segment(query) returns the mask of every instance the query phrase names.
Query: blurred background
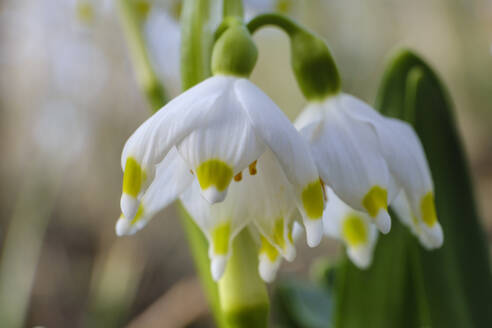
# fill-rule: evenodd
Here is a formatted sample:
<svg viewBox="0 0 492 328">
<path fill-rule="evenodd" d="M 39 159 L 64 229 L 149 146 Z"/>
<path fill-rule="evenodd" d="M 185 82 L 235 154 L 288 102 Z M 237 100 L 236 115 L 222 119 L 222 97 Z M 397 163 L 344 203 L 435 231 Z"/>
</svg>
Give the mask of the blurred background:
<svg viewBox="0 0 492 328">
<path fill-rule="evenodd" d="M 0 327 L 121 327 L 128 324 L 132 327 L 213 327 L 210 316 L 194 272 L 185 237 L 174 207 L 164 210 L 144 229 L 133 237 L 116 238 L 113 226 L 118 218 L 122 176 L 119 160 L 123 144 L 130 135 L 150 114 L 150 108 L 138 88 L 119 21 L 116 0 L 1 0 L 0 7 L 0 172 L 2 184 L 0 195 Z M 245 2 L 247 17 L 264 11 L 281 10 L 325 37 L 335 55 L 342 77 L 344 90 L 372 103 L 388 56 L 394 50 L 404 46 L 416 50 L 430 62 L 449 89 L 456 111 L 456 117 L 468 155 L 484 226 L 492 243 L 492 36 L 492 2 L 488 0 L 416 0 L 412 1 L 364 0 L 341 1 L 329 0 L 255 0 Z M 143 30 L 153 64 L 169 95 L 179 94 L 179 18 L 181 3 L 177 0 L 135 0 L 145 20 Z M 292 120 L 305 103 L 290 72 L 287 38 L 275 29 L 265 29 L 255 35 L 261 53 L 252 79 L 283 108 Z M 301 241 L 297 260 L 282 265 L 280 276 L 308 276 L 311 264 L 319 257 L 336 258 L 339 245 L 326 239 L 320 247 L 310 251 Z"/>
</svg>

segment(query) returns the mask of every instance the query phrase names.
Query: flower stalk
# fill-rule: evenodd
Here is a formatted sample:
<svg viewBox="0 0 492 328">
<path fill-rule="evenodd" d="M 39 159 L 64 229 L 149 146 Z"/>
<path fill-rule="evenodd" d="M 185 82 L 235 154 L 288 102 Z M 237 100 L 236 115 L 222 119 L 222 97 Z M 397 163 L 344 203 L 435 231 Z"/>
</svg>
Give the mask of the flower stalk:
<svg viewBox="0 0 492 328">
<path fill-rule="evenodd" d="M 131 0 L 120 0 L 118 3 L 118 10 L 124 34 L 136 75 L 137 80 L 139 84 L 154 112 L 161 108 L 167 101 L 166 93 L 162 84 L 159 80 L 151 64 L 142 33 L 141 26 L 142 22 L 135 7 L 136 7 L 135 1 Z"/>
<path fill-rule="evenodd" d="M 248 229 L 243 229 L 235 239 L 233 245 L 232 255 L 229 261 L 224 275 L 218 284 L 221 303 L 221 308 L 227 327 L 259 327 L 257 328 L 267 327 L 269 304 L 268 295 L 265 286 L 258 273 L 258 269 L 257 247 Z"/>
</svg>

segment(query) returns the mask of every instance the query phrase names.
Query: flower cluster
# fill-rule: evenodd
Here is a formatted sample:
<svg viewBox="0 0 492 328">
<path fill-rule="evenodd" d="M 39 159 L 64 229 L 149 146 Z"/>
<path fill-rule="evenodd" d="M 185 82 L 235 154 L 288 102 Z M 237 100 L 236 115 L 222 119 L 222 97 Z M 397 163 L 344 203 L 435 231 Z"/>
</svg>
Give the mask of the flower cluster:
<svg viewBox="0 0 492 328">
<path fill-rule="evenodd" d="M 385 118 L 365 103 L 339 91 L 339 80 L 332 60 L 324 43 L 304 31 L 291 40 L 301 40 L 304 48 L 292 47 L 302 58 L 293 57 L 295 73 L 301 88 L 310 102 L 293 125 L 272 100 L 247 79 L 256 63 L 257 51 L 248 31 L 242 23 L 230 20 L 220 27 L 212 56 L 212 70 L 214 75 L 176 97 L 141 125 L 128 140 L 123 150 L 121 163 L 124 174 L 121 202 L 122 213 L 116 225 L 117 235 L 133 234 L 144 226 L 160 210 L 179 198 L 208 239 L 212 276 L 217 281 L 222 275 L 231 252 L 233 238 L 243 229 L 249 229 L 258 242 L 259 274 L 266 281 L 273 281 L 282 258 L 291 261 L 295 256 L 294 243 L 302 226 L 306 232 L 307 242 L 312 248 L 320 243 L 323 233 L 340 239 L 346 244 L 348 255 L 356 265 L 363 268 L 370 264 L 379 229 L 383 233 L 388 233 L 392 224 L 387 207 L 392 204 L 396 213 L 428 249 L 442 245 L 443 233 L 436 216 L 432 180 L 423 149 L 416 134 L 408 124 L 395 119 Z M 313 71 L 310 61 L 315 62 L 336 78 L 309 77 Z"/>
</svg>

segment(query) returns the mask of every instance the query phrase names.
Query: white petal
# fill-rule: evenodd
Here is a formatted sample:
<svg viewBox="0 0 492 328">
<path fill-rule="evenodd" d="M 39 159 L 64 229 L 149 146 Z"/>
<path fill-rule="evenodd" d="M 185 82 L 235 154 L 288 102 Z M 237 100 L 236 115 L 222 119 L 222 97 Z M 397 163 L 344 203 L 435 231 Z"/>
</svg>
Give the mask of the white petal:
<svg viewBox="0 0 492 328">
<path fill-rule="evenodd" d="M 325 210 L 323 219 L 326 235 L 342 240 L 347 248 L 347 254 L 353 263 L 361 269 L 367 268 L 372 261 L 373 254 L 377 239 L 378 233 L 376 227 L 372 222 L 372 220 L 366 213 L 355 210 L 350 207 L 337 197 L 333 191 L 327 187 L 327 191 L 329 200 Z"/>
<path fill-rule="evenodd" d="M 141 125 L 127 141 L 122 153 L 121 163 L 124 173 L 129 162 L 133 162 L 131 172 L 125 172 L 123 193 L 139 200 L 155 177 L 155 165 L 162 161 L 172 147 L 193 130 L 202 124 L 206 124 L 208 113 L 223 91 L 230 84 L 231 80 L 225 77 L 212 77 L 190 89 L 171 101 Z M 127 200 L 122 198 L 122 210 L 126 217 L 131 218 L 136 214 L 135 201 L 125 205 Z M 129 181 L 136 179 L 141 183 L 132 186 L 132 191 L 125 190 L 125 178 Z"/>
<path fill-rule="evenodd" d="M 180 194 L 190 185 L 193 180 L 193 176 L 190 171 L 187 165 L 178 153 L 176 148 L 172 148 L 163 161 L 157 165 L 156 176 L 153 182 L 143 196 L 140 203 L 142 214 L 132 220 L 127 220 L 123 215 L 120 219 L 117 224 L 120 227 L 116 229 L 119 231 L 118 235 L 125 234 L 132 234 L 141 229 L 153 218 L 156 213 L 166 207 L 177 199 Z"/>
<path fill-rule="evenodd" d="M 260 276 L 265 282 L 270 283 L 274 281 L 276 277 L 276 275 L 280 266 L 282 257 L 278 256 L 274 261 L 271 261 L 269 257 L 265 254 L 260 254 L 259 259 L 259 272 Z"/>
<path fill-rule="evenodd" d="M 178 147 L 180 153 L 193 169 L 203 190 L 202 194 L 209 202 L 214 203 L 224 200 L 228 186 L 233 177 L 257 159 L 263 153 L 265 148 L 262 142 L 258 140 L 254 131 L 250 124 L 246 114 L 241 108 L 232 87 L 228 89 L 215 104 L 213 109 L 209 112 L 206 125 L 202 125 L 181 141 Z"/>
<path fill-rule="evenodd" d="M 306 110 L 310 112 L 317 111 L 321 114 L 317 117 L 322 117 L 322 122 L 314 121 L 302 127 L 300 132 L 308 140 L 321 177 L 324 183 L 328 184 L 342 200 L 357 210 L 369 212 L 382 232 L 387 232 L 390 224 L 388 221 L 389 217 L 386 212 L 388 201 L 388 191 L 390 187 L 390 178 L 387 166 L 381 151 L 377 136 L 370 125 L 352 118 L 345 112 L 349 110 L 343 100 L 343 94 L 327 100 L 323 103 L 311 103 Z M 371 202 L 367 202 L 372 194 L 378 196 Z M 314 113 L 309 115 L 315 117 Z"/>
<path fill-rule="evenodd" d="M 241 79 L 235 83 L 237 96 L 251 123 L 257 135 L 274 153 L 288 180 L 292 184 L 297 205 L 303 217 L 305 225 L 308 224 L 310 228 L 306 228 L 308 244 L 313 246 L 320 242 L 317 230 L 322 227 L 321 218 L 324 205 L 321 191 L 321 187 L 318 183 L 319 179 L 315 164 L 312 158 L 307 144 L 295 129 L 287 118 L 269 97 L 247 80 Z"/>
<path fill-rule="evenodd" d="M 129 232 L 131 229 L 131 221 L 127 219 L 123 216 L 120 216 L 117 221 L 116 225 L 115 226 L 115 231 L 117 236 L 121 236 L 129 234 Z"/>
<path fill-rule="evenodd" d="M 211 269 L 215 279 L 219 279 L 225 269 L 225 265 L 231 253 L 232 242 L 236 235 L 249 223 L 248 214 L 248 201 L 240 191 L 237 184 L 230 187 L 228 196 L 224 202 L 211 204 L 201 196 L 199 183 L 195 179 L 189 187 L 180 197 L 185 207 L 191 216 L 204 233 L 209 242 L 209 256 L 212 261 L 212 265 Z"/>
<path fill-rule="evenodd" d="M 428 250 L 438 248 L 442 245 L 444 238 L 441 225 L 437 222 L 431 227 L 429 227 L 419 219 L 413 212 L 410 206 L 406 193 L 402 190 L 392 203 L 391 206 L 398 216 L 401 221 L 408 227 L 415 236 L 417 236 L 421 244 Z"/>
<path fill-rule="evenodd" d="M 292 188 L 289 183 L 276 159 L 271 151 L 268 150 L 258 159 L 257 168 L 258 173 L 253 176 L 245 176 L 244 181 L 240 183 L 245 195 L 254 195 L 254 200 L 249 202 L 249 215 L 262 235 L 288 260 L 292 260 L 295 256 L 295 249 L 291 241 L 292 237 L 291 233 L 294 216 L 296 210 Z"/>
<path fill-rule="evenodd" d="M 351 115 L 372 125 L 377 134 L 382 147 L 383 154 L 389 166 L 391 173 L 395 180 L 397 186 L 405 191 L 405 196 L 411 209 L 412 220 L 415 217 L 422 227 L 430 243 L 435 247 L 439 247 L 443 240 L 442 229 L 437 221 L 433 196 L 433 184 L 432 179 L 423 148 L 418 137 L 412 127 L 408 124 L 400 120 L 384 117 L 373 110 L 365 108 L 352 106 Z M 347 96 L 348 101 L 357 102 L 355 98 Z M 427 213 L 423 212 L 423 208 L 428 208 Z"/>
<path fill-rule="evenodd" d="M 213 255 L 211 258 L 211 271 L 212 277 L 214 281 L 218 281 L 222 276 L 224 274 L 228 258 L 226 256 L 220 255 Z"/>
</svg>

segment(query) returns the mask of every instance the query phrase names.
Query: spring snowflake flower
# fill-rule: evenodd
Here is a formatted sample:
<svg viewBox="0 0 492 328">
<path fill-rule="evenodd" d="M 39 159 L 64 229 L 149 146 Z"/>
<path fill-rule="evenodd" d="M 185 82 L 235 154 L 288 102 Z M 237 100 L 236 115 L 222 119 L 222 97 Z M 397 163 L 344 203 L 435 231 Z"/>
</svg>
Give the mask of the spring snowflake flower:
<svg viewBox="0 0 492 328">
<path fill-rule="evenodd" d="M 185 198 L 188 204 L 195 202 L 217 203 L 225 201 L 231 181 L 241 179 L 242 171 L 247 168 L 253 176 L 259 170 L 264 170 L 270 180 L 279 175 L 284 177 L 281 184 L 283 192 L 289 192 L 289 202 L 275 194 L 260 197 L 270 197 L 271 201 L 282 208 L 284 222 L 282 226 L 287 230 L 288 214 L 282 204 L 295 205 L 301 214 L 306 228 L 308 244 L 315 247 L 322 237 L 322 215 L 324 202 L 316 166 L 310 154 L 308 145 L 277 106 L 264 93 L 245 78 L 221 75 L 216 75 L 190 89 L 170 102 L 140 126 L 127 142 L 123 150 L 121 165 L 124 172 L 121 202 L 122 215 L 118 221 L 116 229 L 118 235 L 132 233 L 143 225 L 154 213 L 168 204 L 189 188 L 196 188 L 192 198 Z M 211 241 L 212 249 L 211 257 L 223 255 L 222 262 L 227 256 L 231 240 L 248 221 L 237 215 L 223 215 L 221 211 L 239 211 L 243 208 L 254 207 L 256 203 L 265 201 L 253 197 L 258 189 L 269 187 L 259 179 L 252 179 L 258 186 L 252 189 L 249 197 L 232 192 L 228 202 L 218 207 L 217 214 L 206 219 L 197 215 L 196 221 Z M 258 163 L 261 157 L 272 157 L 275 167 Z M 267 228 L 263 225 L 264 235 L 268 236 Z M 268 213 L 258 212 L 266 218 Z"/>
<path fill-rule="evenodd" d="M 309 142 L 322 180 L 329 186 L 340 199 L 354 210 L 368 214 L 371 219 L 383 233 L 389 232 L 391 224 L 387 209 L 391 202 L 395 199 L 395 210 L 404 223 L 410 226 L 425 247 L 430 248 L 441 247 L 443 240 L 443 233 L 436 214 L 434 200 L 433 183 L 423 149 L 417 136 L 409 125 L 396 119 L 385 118 L 365 103 L 347 94 L 339 93 L 320 102 L 312 102 L 297 120 L 296 126 Z"/>
</svg>

